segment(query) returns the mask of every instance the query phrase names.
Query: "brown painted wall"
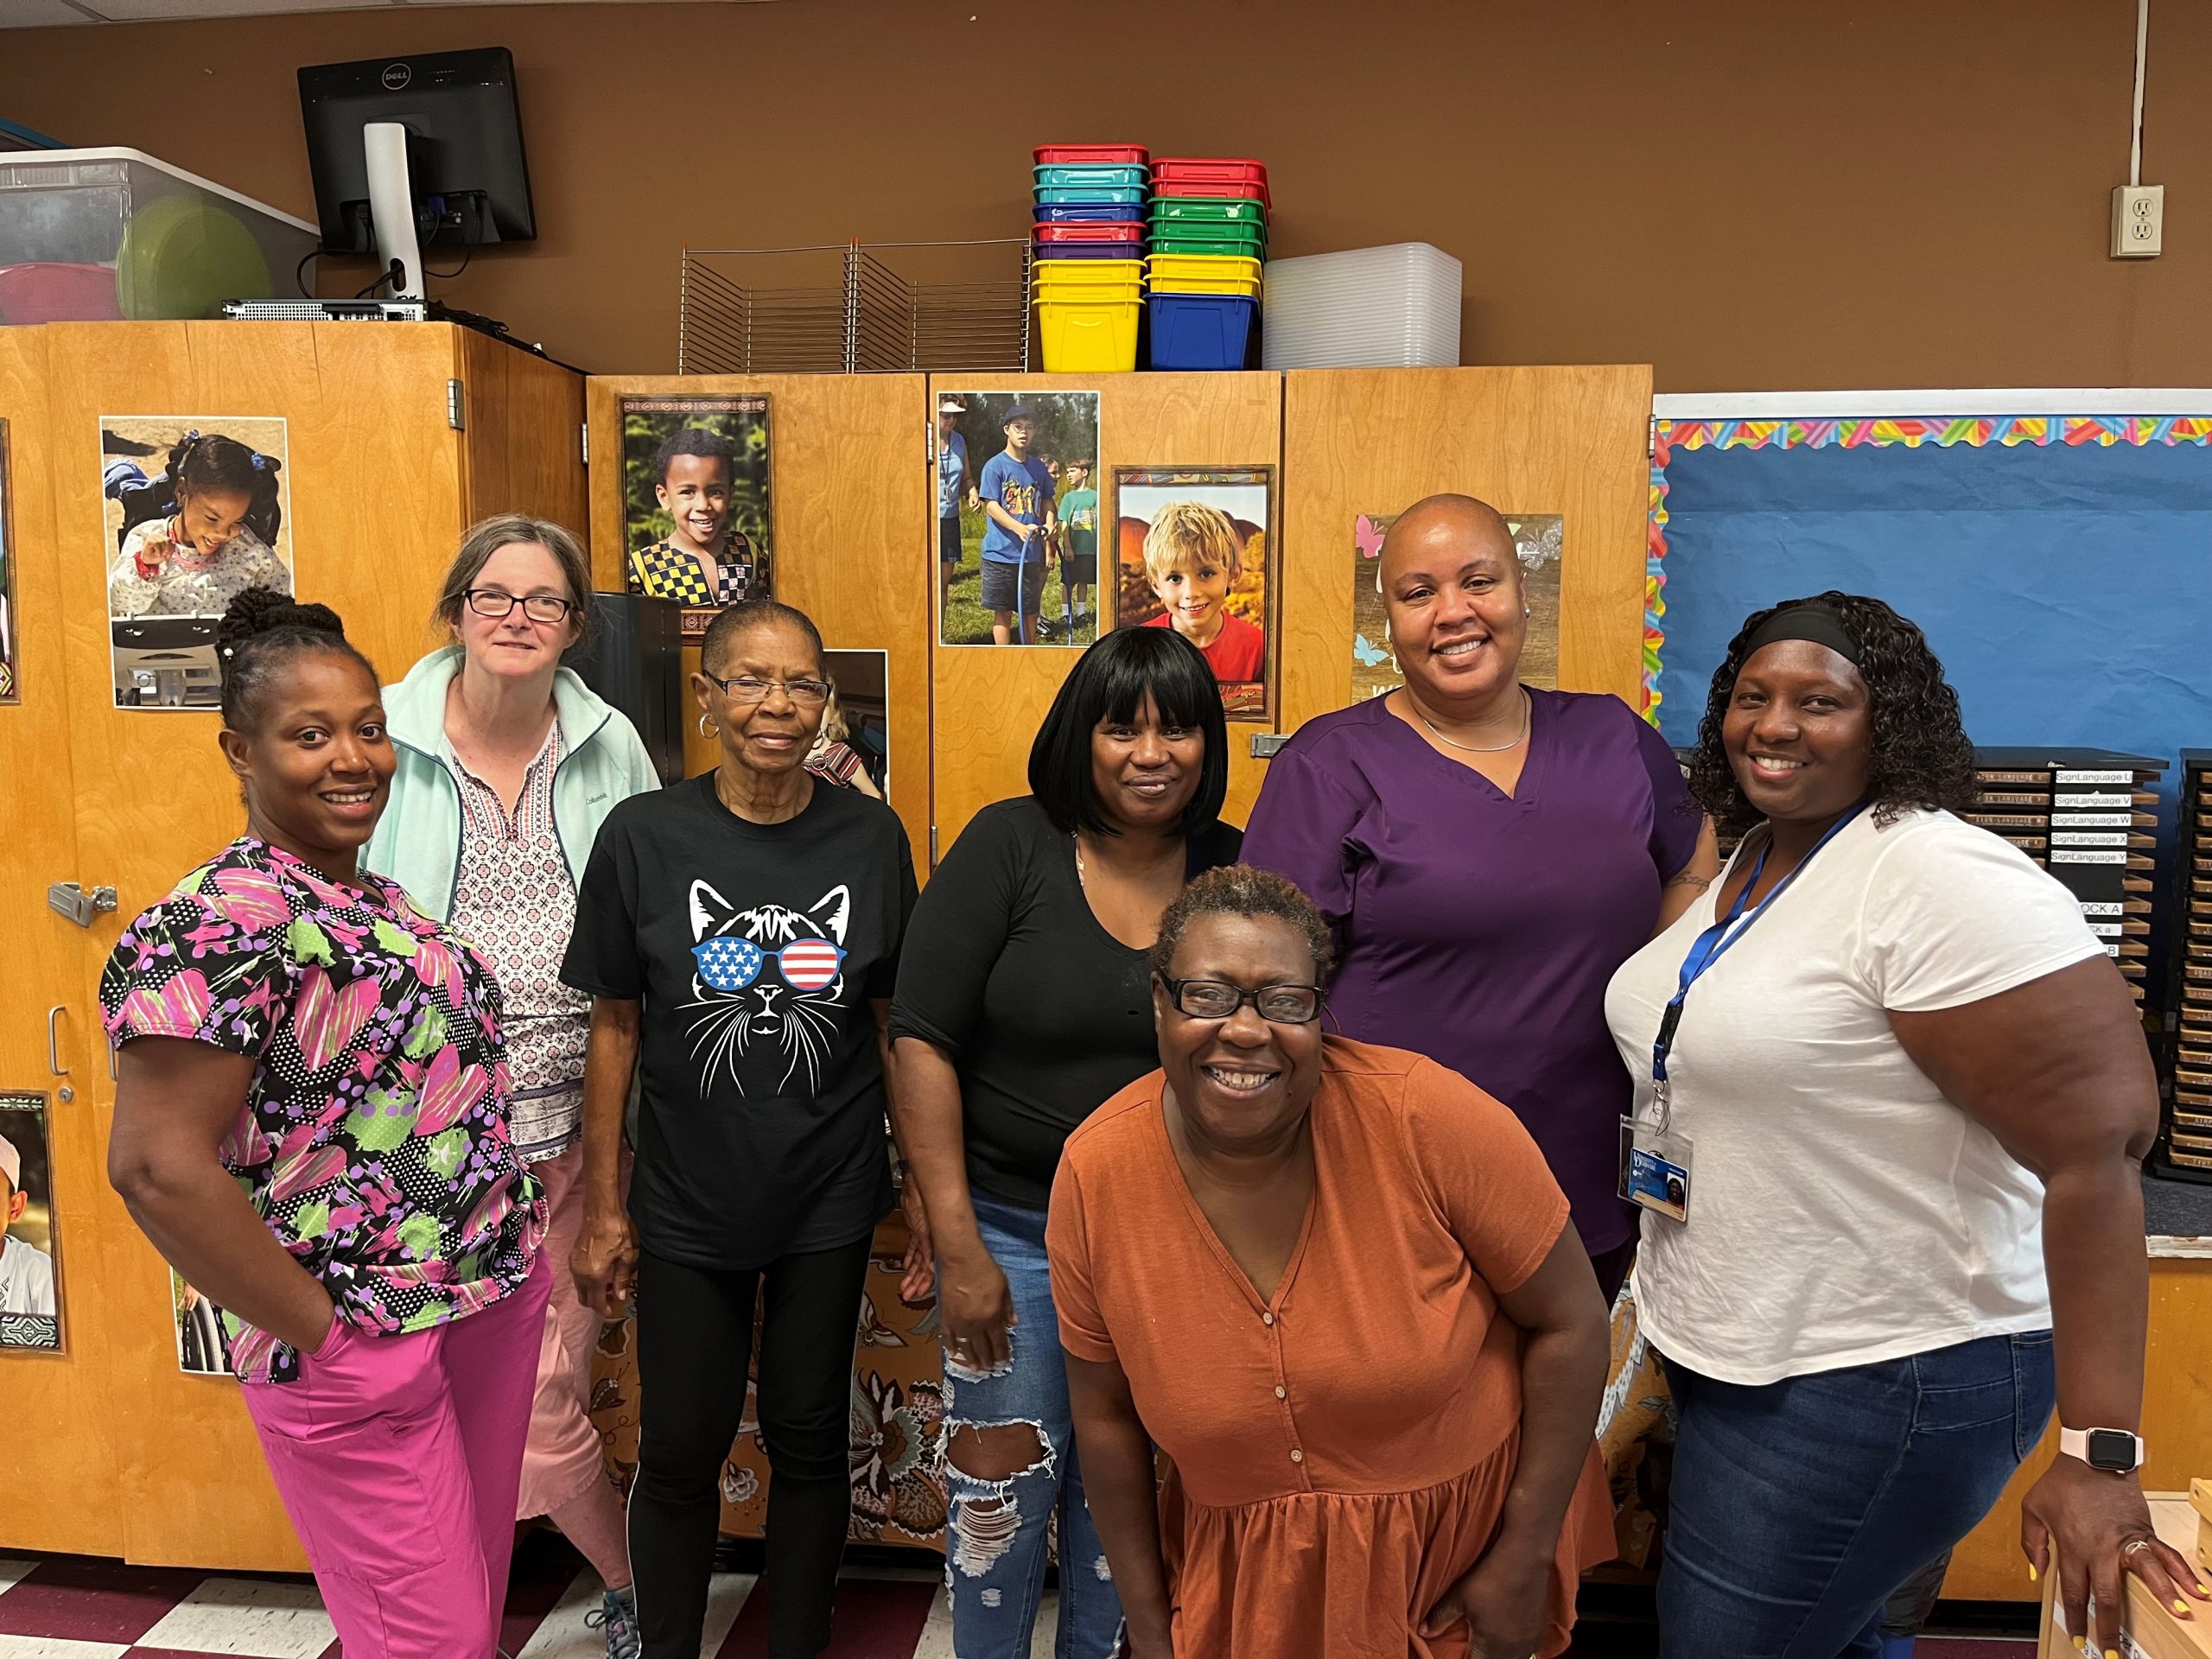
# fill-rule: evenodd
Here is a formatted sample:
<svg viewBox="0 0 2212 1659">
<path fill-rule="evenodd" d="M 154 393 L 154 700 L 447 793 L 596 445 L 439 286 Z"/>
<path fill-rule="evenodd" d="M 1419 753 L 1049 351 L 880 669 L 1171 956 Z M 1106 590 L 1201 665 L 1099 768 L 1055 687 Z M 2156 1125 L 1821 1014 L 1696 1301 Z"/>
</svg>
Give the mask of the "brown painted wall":
<svg viewBox="0 0 2212 1659">
<path fill-rule="evenodd" d="M 1485 363 L 1651 361 L 1660 390 L 1936 385 L 2212 385 L 2212 10 L 2168 3 L 2153 16 L 2145 179 L 2170 187 L 2165 256 L 2124 264 L 2105 256 L 2109 188 L 2124 180 L 2135 6 L 2123 0 L 779 0 L 776 3 L 404 10 L 0 33 L 0 112 L 79 144 L 130 144 L 298 213 L 310 202 L 293 72 L 302 63 L 506 42 L 517 55 L 542 240 L 483 255 L 442 293 L 595 372 L 666 372 L 675 365 L 678 248 L 1020 234 L 1032 143 L 1056 139 L 1137 139 L 1160 153 L 1257 155 L 1271 167 L 1280 256 L 1420 238 L 1465 262 L 1465 360 Z"/>
</svg>

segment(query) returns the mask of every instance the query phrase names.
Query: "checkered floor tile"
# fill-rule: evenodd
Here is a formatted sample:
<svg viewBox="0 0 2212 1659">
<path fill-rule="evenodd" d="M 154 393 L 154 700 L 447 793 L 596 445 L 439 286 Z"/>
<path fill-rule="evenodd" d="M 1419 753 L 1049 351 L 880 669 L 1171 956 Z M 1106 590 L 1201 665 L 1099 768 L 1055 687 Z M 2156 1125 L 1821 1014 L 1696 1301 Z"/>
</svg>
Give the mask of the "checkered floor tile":
<svg viewBox="0 0 2212 1659">
<path fill-rule="evenodd" d="M 312 1582 L 302 1578 L 207 1573 L 74 1558 L 0 1559 L 0 1659 L 343 1659 Z M 938 1571 L 919 1565 L 912 1568 L 851 1568 L 841 1587 L 829 1659 L 952 1659 L 950 1623 Z M 501 1644 L 512 1659 L 604 1659 L 603 1638 L 583 1620 L 599 1604 L 600 1583 L 557 1539 L 538 1534 L 518 1554 Z M 752 1574 L 717 1573 L 711 1591 L 701 1659 L 760 1659 L 766 1652 L 766 1598 L 753 1599 Z M 2032 1643 L 1929 1637 L 1923 1640 L 1913 1659 L 2033 1659 Z M 1653 1650 L 1648 1633 L 1592 1624 L 1569 1659 L 1647 1659 Z M 1050 1659 L 1055 1611 L 1049 1597 L 1038 1621 L 1033 1659 Z"/>
<path fill-rule="evenodd" d="M 300 1577 L 208 1573 L 70 1557 L 29 1560 L 0 1557 L 0 1659 L 192 1659 L 195 1656 L 229 1656 L 231 1659 L 343 1659 L 332 1627 L 311 1581 Z M 944 1604 L 940 1570 L 925 1564 L 907 1567 L 849 1568 L 840 1590 L 833 1640 L 824 1659 L 952 1659 L 950 1618 Z M 502 1648 L 515 1659 L 603 1659 L 603 1637 L 583 1621 L 600 1604 L 600 1583 L 559 1541 L 539 1534 L 519 1552 L 504 1624 Z M 725 1572 L 713 1580 L 701 1659 L 758 1659 L 766 1654 L 766 1597 L 754 1599 L 753 1574 Z M 1039 1617 L 1037 1655 L 1049 1656 L 1054 1618 L 1049 1604 Z"/>
</svg>

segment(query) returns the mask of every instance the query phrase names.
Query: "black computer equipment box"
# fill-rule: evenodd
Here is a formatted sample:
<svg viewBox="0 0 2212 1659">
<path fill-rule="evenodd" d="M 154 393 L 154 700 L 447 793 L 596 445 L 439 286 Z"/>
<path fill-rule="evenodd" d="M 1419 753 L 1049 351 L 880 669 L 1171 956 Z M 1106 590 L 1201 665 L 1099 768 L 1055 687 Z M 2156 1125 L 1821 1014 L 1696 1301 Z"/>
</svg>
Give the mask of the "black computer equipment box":
<svg viewBox="0 0 2212 1659">
<path fill-rule="evenodd" d="M 518 112 L 513 60 L 507 48 L 484 48 L 301 67 L 298 82 L 323 250 L 338 255 L 375 252 L 362 129 L 372 122 L 396 122 L 407 128 L 410 189 L 416 206 L 418 237 L 427 255 L 440 248 L 536 239 L 535 223 Z"/>
<path fill-rule="evenodd" d="M 563 660 L 600 696 L 629 718 L 639 732 L 664 784 L 676 782 L 684 775 L 685 682 L 680 631 L 683 606 L 674 601 L 646 597 L 626 592 L 594 594 L 595 623 L 583 645 L 567 653 Z"/>
</svg>

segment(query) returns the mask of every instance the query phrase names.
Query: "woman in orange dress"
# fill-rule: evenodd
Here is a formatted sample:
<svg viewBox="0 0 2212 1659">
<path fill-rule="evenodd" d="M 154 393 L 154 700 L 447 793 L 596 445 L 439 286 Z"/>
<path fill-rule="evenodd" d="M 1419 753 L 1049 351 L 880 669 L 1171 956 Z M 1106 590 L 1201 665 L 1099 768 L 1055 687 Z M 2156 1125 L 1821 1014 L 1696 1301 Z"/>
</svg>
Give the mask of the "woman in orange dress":
<svg viewBox="0 0 2212 1659">
<path fill-rule="evenodd" d="M 1560 1189 L 1518 1119 L 1456 1073 L 1417 1054 L 1323 1037 L 1319 1025 L 1331 942 L 1319 913 L 1282 878 L 1236 865 L 1198 876 L 1167 909 L 1153 955 L 1161 1069 L 1115 1096 L 1069 1138 L 1052 1193 L 1047 1247 L 1089 1502 L 1125 1608 L 1129 1659 L 1529 1659 L 1566 1648 L 1581 1568 L 1613 1554 L 1610 1514 L 1592 1435 L 1609 1357 L 1605 1311 Z M 1173 1465 L 1155 1503 L 1154 1443 Z"/>
</svg>

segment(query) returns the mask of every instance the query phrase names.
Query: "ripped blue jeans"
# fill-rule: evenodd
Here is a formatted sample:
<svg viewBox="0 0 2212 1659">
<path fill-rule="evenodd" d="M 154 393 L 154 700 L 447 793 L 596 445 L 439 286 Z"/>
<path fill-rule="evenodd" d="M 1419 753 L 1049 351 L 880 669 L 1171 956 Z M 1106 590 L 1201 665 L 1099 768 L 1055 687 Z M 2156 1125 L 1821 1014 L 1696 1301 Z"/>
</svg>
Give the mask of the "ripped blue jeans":
<svg viewBox="0 0 2212 1659">
<path fill-rule="evenodd" d="M 1010 1363 L 988 1376 L 946 1361 L 944 1370 L 948 1489 L 947 1571 L 957 1659 L 1027 1659 L 1045 1581 L 1051 1525 L 1057 1512 L 1060 1568 L 1056 1659 L 1109 1659 L 1119 1645 L 1122 1614 L 1102 1544 L 1088 1511 L 1076 1453 L 1065 1370 L 1050 1290 L 1045 1242 L 1046 1212 L 995 1201 L 978 1193 L 972 1199 L 983 1242 L 1007 1277 L 1019 1324 L 1009 1338 Z M 963 1426 L 984 1429 L 1012 1425 L 1034 1432 L 1036 1458 L 1008 1480 L 981 1480 L 961 1471 L 952 1436 Z"/>
</svg>

